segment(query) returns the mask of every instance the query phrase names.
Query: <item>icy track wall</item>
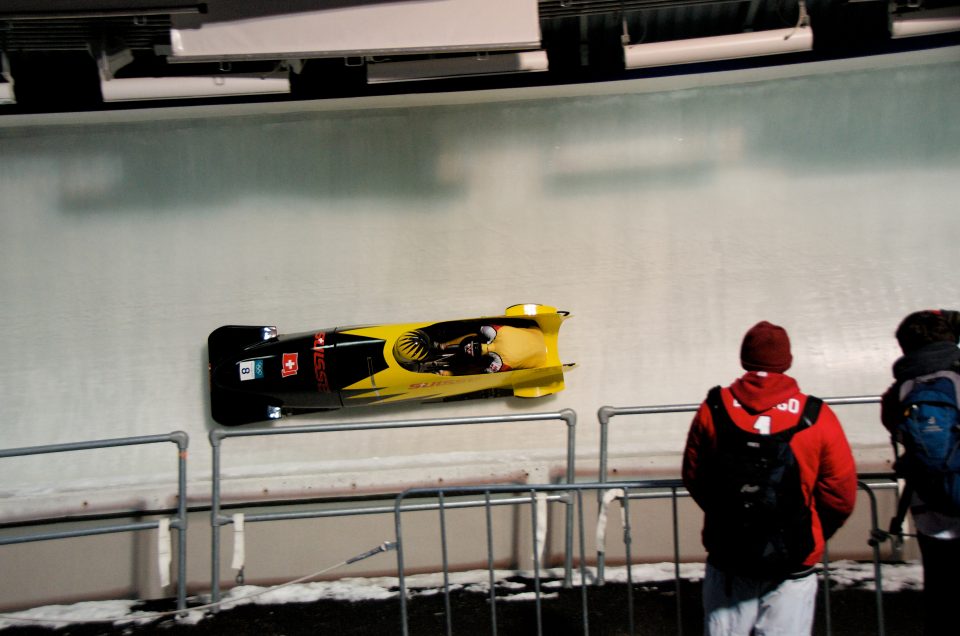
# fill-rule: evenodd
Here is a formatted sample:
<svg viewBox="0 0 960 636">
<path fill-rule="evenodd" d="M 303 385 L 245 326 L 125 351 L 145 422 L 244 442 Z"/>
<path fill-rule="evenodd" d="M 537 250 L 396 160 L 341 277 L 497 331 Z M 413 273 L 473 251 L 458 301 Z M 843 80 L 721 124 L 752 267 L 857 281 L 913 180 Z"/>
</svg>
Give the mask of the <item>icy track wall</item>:
<svg viewBox="0 0 960 636">
<path fill-rule="evenodd" d="M 343 325 L 461 318 L 499 313 L 514 302 L 543 302 L 573 312 L 560 334 L 561 357 L 580 366 L 567 375 L 567 390 L 543 401 L 487 400 L 433 406 L 353 410 L 277 424 L 549 411 L 572 407 L 578 414 L 578 469 L 587 478 L 596 468 L 599 407 L 697 402 L 711 386 L 737 376 L 741 334 L 760 318 L 786 325 L 794 344 L 794 374 L 806 390 L 823 396 L 876 395 L 886 386 L 897 350 L 891 334 L 905 312 L 960 303 L 960 64 L 957 49 L 870 60 L 594 86 L 305 104 L 121 112 L 0 120 L 0 316 L 4 337 L 0 382 L 2 445 L 7 448 L 185 430 L 191 437 L 189 486 L 194 500 L 205 500 L 210 487 L 205 337 L 221 324 L 271 324 L 286 333 Z M 528 472 L 530 481 L 546 481 L 563 465 L 565 434 L 561 423 L 514 425 L 234 440 L 224 443 L 225 497 L 352 492 Z M 128 505 L 147 508 L 172 505 L 175 453 L 164 447 L 0 461 L 0 518 Z M 614 424 L 611 467 L 624 472 L 676 475 L 689 417 Z M 841 411 L 862 468 L 882 468 L 889 451 L 874 406 Z"/>
</svg>

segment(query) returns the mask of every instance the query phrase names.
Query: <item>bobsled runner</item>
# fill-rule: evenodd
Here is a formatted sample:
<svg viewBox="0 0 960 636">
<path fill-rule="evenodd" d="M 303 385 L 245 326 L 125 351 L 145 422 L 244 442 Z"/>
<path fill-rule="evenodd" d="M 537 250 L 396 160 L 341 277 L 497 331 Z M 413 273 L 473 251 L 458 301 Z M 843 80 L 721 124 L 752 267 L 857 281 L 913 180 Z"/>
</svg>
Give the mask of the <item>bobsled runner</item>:
<svg viewBox="0 0 960 636">
<path fill-rule="evenodd" d="M 559 327 L 569 314 L 544 305 L 527 304 L 508 307 L 503 315 L 449 321 L 334 328 L 280 336 L 274 326 L 223 326 L 209 334 L 208 345 L 212 417 L 216 422 L 228 426 L 277 419 L 283 416 L 331 410 L 344 407 L 407 402 L 430 402 L 511 395 L 528 398 L 550 395 L 564 389 L 564 370 L 575 365 L 560 362 L 557 346 Z"/>
</svg>

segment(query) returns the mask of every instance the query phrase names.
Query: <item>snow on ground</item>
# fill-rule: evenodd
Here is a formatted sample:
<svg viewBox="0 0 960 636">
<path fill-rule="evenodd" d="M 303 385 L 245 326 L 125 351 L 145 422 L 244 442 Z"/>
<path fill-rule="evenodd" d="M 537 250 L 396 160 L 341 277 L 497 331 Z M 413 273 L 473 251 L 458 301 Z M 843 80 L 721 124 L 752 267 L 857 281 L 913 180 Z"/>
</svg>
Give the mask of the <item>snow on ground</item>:
<svg viewBox="0 0 960 636">
<path fill-rule="evenodd" d="M 289 603 L 308 603 L 321 600 L 354 601 L 390 599 L 396 597 L 399 584 L 397 577 L 372 577 L 280 585 L 272 587 L 238 586 L 223 595 L 221 603 L 224 610 L 245 604 L 274 605 Z M 158 618 L 159 614 L 135 610 L 139 600 L 110 600 L 38 607 L 23 611 L 0 615 L 0 630 L 9 627 L 27 625 L 41 625 L 53 628 L 71 624 L 111 621 L 118 625 L 144 622 Z M 831 563 L 830 576 L 832 589 L 876 589 L 874 564 L 851 561 L 839 561 Z M 627 567 L 607 567 L 604 580 L 611 583 L 625 583 L 629 578 L 637 585 L 665 582 L 674 579 L 674 563 L 634 565 L 628 574 Z M 884 564 L 881 569 L 882 588 L 886 593 L 922 589 L 922 567 L 917 561 L 903 564 Z M 486 570 L 448 573 L 447 584 L 451 590 L 460 589 L 487 595 L 490 588 L 490 573 Z M 533 577 L 530 571 L 498 570 L 493 573 L 496 587 L 503 595 L 502 600 L 522 601 L 533 599 L 534 594 L 526 591 L 510 595 L 510 590 L 527 589 L 525 585 L 508 579 L 516 577 Z M 404 579 L 410 597 L 442 593 L 444 586 L 443 573 L 411 575 Z M 542 572 L 542 598 L 547 598 L 563 584 L 563 572 L 559 568 Z M 685 563 L 680 566 L 680 577 L 694 582 L 703 578 L 704 564 Z M 193 607 L 179 620 L 191 624 L 203 621 L 205 608 Z M 587 585 L 596 581 L 596 569 L 587 568 Z M 580 571 L 575 568 L 572 581 L 574 585 L 581 585 Z"/>
<path fill-rule="evenodd" d="M 840 589 L 851 589 L 855 588 L 871 590 L 876 590 L 874 570 L 872 563 L 860 563 L 852 561 L 840 561 L 831 563 L 830 577 L 832 587 Z M 918 561 L 904 564 L 883 564 L 881 571 L 881 585 L 884 592 L 896 592 L 922 589 L 922 566 Z"/>
</svg>

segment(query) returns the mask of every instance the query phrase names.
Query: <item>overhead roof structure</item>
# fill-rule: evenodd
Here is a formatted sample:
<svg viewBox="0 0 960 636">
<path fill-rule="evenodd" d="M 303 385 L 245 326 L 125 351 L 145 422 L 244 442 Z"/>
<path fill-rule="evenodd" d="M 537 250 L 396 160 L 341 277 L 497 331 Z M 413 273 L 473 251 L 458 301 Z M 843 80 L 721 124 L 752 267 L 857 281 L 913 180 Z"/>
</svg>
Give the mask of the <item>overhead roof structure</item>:
<svg viewBox="0 0 960 636">
<path fill-rule="evenodd" d="M 0 7 L 0 113 L 82 110 L 193 102 L 301 99 L 595 81 L 794 62 L 960 43 L 960 0 L 592 0 L 277 0 L 269 3 L 238 0 L 44 0 L 6 0 Z"/>
</svg>

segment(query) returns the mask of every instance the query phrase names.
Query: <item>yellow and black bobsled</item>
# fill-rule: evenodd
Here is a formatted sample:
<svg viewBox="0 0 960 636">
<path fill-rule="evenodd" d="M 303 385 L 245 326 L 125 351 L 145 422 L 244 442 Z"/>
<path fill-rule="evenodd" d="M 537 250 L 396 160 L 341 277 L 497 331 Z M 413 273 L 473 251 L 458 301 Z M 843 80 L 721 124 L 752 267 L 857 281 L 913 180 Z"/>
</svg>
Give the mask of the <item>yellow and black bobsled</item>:
<svg viewBox="0 0 960 636">
<path fill-rule="evenodd" d="M 503 315 L 450 321 L 335 328 L 281 336 L 273 326 L 222 326 L 211 333 L 208 339 L 212 417 L 222 425 L 236 425 L 352 406 L 504 396 L 541 397 L 564 389 L 563 370 L 574 365 L 561 363 L 557 348 L 559 327 L 569 314 L 544 305 L 529 304 L 509 306 Z"/>
</svg>

